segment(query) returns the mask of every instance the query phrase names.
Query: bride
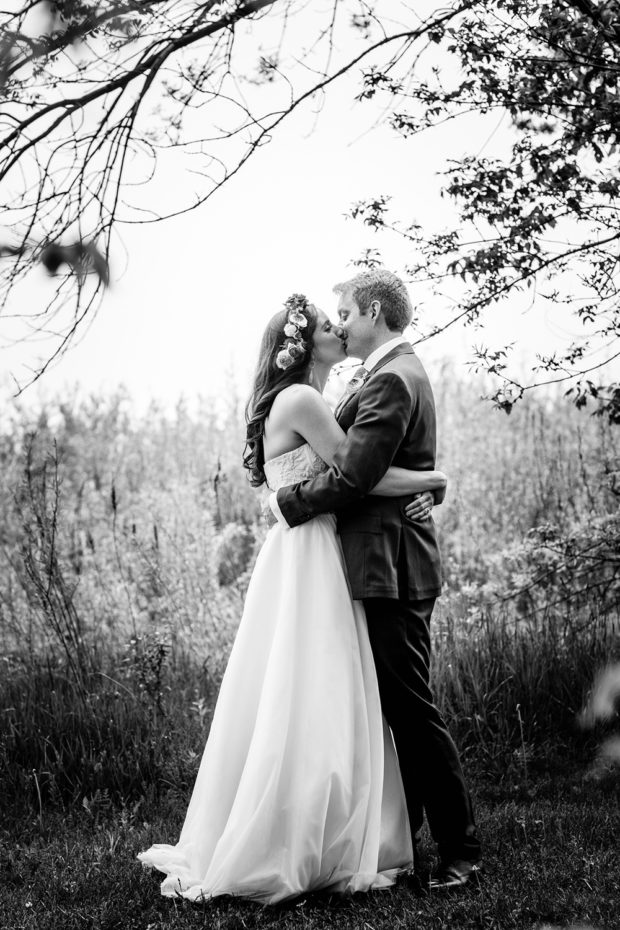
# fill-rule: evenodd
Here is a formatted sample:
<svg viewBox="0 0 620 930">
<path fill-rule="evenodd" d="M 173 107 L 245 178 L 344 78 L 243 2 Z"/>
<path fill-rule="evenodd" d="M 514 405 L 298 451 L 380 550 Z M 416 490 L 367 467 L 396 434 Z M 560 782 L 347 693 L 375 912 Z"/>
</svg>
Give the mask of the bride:
<svg viewBox="0 0 620 930">
<path fill-rule="evenodd" d="M 413 851 L 403 789 L 391 735 L 382 717 L 377 682 L 362 604 L 351 600 L 334 515 L 325 513 L 293 529 L 273 525 L 258 556 L 248 589 L 243 615 L 220 690 L 211 728 L 178 844 L 156 844 L 138 856 L 143 864 L 165 873 L 161 894 L 199 900 L 225 894 L 243 896 L 269 905 L 319 888 L 345 893 L 391 886 L 399 873 L 412 867 Z M 267 484 L 271 491 L 313 476 L 329 465 L 344 435 L 322 394 L 331 367 L 346 358 L 340 330 L 301 295 L 293 295 L 269 323 L 262 340 L 253 393 L 249 402 L 245 464 L 254 487 Z M 386 496 L 401 496 L 444 487 L 447 479 L 440 471 L 415 472 L 392 467 L 371 493 Z"/>
</svg>

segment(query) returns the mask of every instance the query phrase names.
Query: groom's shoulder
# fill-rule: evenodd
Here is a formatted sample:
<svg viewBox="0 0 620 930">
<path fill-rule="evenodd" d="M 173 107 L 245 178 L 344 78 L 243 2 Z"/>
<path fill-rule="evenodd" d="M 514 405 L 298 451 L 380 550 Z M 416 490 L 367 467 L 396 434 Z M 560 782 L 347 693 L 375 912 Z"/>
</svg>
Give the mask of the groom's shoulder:
<svg viewBox="0 0 620 930">
<path fill-rule="evenodd" d="M 409 383 L 421 381 L 428 381 L 428 376 L 419 358 L 413 350 L 409 348 L 405 349 L 387 361 L 380 370 L 387 374 L 392 373 L 399 376 Z"/>
</svg>

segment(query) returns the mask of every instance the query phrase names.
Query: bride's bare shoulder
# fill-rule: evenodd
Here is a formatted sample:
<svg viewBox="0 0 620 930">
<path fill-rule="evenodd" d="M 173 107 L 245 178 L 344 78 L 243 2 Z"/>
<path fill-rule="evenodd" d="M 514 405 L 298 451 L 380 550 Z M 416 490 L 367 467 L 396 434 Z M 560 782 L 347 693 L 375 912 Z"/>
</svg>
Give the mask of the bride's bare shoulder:
<svg viewBox="0 0 620 930">
<path fill-rule="evenodd" d="M 310 406 L 322 405 L 325 403 L 320 393 L 308 384 L 294 384 L 286 387 L 279 393 L 274 401 L 274 407 L 286 408 L 288 412 L 298 409 L 305 409 Z"/>
</svg>

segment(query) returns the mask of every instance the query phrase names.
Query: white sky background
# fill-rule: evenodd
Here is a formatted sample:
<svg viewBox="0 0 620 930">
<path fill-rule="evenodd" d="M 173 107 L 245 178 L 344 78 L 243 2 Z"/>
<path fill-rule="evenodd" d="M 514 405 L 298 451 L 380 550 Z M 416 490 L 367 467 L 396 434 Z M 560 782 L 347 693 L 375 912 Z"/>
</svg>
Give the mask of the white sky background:
<svg viewBox="0 0 620 930">
<path fill-rule="evenodd" d="M 123 227 L 119 232 L 126 255 L 118 248 L 112 271 L 113 284 L 86 335 L 21 398 L 26 404 L 79 387 L 80 392 L 110 392 L 123 383 L 141 409 L 154 397 L 171 407 L 180 396 L 222 395 L 234 377 L 243 396 L 248 391 L 263 327 L 291 292 L 304 292 L 330 315 L 335 311 L 333 284 L 354 274 L 351 262 L 367 246 L 379 246 L 385 263 L 398 271 L 407 255 L 398 240 L 377 236 L 344 216 L 353 201 L 382 193 L 391 194 L 396 215 L 438 228 L 450 219 L 450 205 L 440 198 L 438 171 L 465 150 L 492 154 L 507 136 L 505 126 L 476 118 L 439 128 L 406 142 L 385 126 L 370 130 L 378 112 L 372 105 L 352 102 L 360 86 L 358 72 L 333 85 L 316 120 L 311 102 L 281 126 L 270 143 L 257 151 L 236 177 L 201 208 L 161 224 Z M 576 326 L 539 298 L 532 308 L 529 292 L 499 307 L 486 319 L 484 331 L 458 327 L 421 345 L 417 351 L 432 375 L 438 361 L 449 358 L 466 377 L 471 345 L 484 342 L 493 348 L 518 338 L 517 356 L 524 366 L 536 351 L 547 351 L 576 336 Z M 4 348 L 0 355 L 0 392 L 12 394 L 11 373 L 22 383 L 52 343 L 39 342 Z M 156 202 L 178 203 L 179 192 L 201 184 L 189 174 L 181 154 L 162 162 L 157 186 L 149 189 Z M 12 301 L 11 312 L 44 307 L 55 283 L 39 268 Z M 423 326 L 445 320 L 450 308 L 428 301 L 428 294 L 412 288 L 413 303 L 425 300 Z"/>
</svg>

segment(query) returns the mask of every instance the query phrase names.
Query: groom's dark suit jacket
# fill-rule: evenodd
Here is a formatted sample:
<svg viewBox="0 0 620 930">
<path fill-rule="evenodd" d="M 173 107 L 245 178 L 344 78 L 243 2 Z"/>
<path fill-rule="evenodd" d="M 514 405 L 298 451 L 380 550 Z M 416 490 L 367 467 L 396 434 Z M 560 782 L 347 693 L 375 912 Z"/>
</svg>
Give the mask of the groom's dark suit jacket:
<svg viewBox="0 0 620 930">
<path fill-rule="evenodd" d="M 347 434 L 336 453 L 333 465 L 325 472 L 313 478 L 278 491 L 277 498 L 282 514 L 290 526 L 297 526 L 321 513 L 336 512 L 353 599 L 384 597 L 416 600 L 438 596 L 441 588 L 441 567 L 435 527 L 432 518 L 422 522 L 410 522 L 405 515 L 404 507 L 412 497 L 383 497 L 368 495 L 391 465 L 416 470 L 435 469 L 436 425 L 434 402 L 430 383 L 422 365 L 410 346 L 401 343 L 379 361 L 359 391 L 352 393 L 337 414 L 340 425 Z"/>
</svg>

